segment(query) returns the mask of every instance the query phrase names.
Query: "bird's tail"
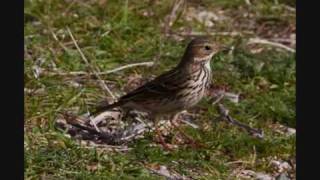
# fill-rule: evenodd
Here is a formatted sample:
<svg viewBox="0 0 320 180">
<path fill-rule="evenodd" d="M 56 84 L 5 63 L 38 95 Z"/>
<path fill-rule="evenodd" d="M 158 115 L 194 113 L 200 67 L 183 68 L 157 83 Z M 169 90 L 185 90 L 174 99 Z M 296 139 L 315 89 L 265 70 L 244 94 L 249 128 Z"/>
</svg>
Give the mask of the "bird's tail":
<svg viewBox="0 0 320 180">
<path fill-rule="evenodd" d="M 100 103 L 95 107 L 95 108 L 90 114 L 94 116 L 102 112 L 113 108 L 116 107 L 120 106 L 123 103 L 120 101 L 116 102 L 111 104 L 109 104 L 105 101 L 104 101 Z"/>
</svg>

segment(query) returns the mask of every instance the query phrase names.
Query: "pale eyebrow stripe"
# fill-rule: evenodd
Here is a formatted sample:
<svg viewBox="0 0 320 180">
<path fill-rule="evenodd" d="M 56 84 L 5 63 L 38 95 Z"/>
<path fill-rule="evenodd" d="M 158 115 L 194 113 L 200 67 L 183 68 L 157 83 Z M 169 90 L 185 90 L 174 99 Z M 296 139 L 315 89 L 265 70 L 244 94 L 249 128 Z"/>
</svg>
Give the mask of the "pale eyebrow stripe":
<svg viewBox="0 0 320 180">
<path fill-rule="evenodd" d="M 211 44 L 209 43 L 205 43 L 201 44 L 197 44 L 192 46 L 208 46 L 206 45 L 211 46 Z"/>
</svg>

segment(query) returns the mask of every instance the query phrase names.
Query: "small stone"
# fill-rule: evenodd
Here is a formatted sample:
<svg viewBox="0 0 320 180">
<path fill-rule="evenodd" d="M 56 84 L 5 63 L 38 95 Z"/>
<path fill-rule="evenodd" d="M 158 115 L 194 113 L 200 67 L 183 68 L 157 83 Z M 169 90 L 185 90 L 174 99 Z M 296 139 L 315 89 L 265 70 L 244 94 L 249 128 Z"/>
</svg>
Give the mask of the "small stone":
<svg viewBox="0 0 320 180">
<path fill-rule="evenodd" d="M 258 172 L 257 174 L 256 172 L 256 180 L 272 180 L 272 177 L 270 175 Z"/>
<path fill-rule="evenodd" d="M 239 172 L 238 177 L 245 178 L 251 178 L 255 176 L 255 172 L 251 170 L 243 170 Z"/>
<path fill-rule="evenodd" d="M 292 128 L 288 128 L 287 131 L 287 135 L 290 136 L 296 134 L 296 129 Z"/>
<path fill-rule="evenodd" d="M 276 177 L 276 180 L 291 180 L 287 175 L 286 173 L 282 173 Z"/>
<path fill-rule="evenodd" d="M 281 173 L 285 171 L 289 171 L 293 168 L 288 164 L 290 163 L 283 161 L 272 160 L 271 163 L 276 169 L 277 171 Z"/>
</svg>

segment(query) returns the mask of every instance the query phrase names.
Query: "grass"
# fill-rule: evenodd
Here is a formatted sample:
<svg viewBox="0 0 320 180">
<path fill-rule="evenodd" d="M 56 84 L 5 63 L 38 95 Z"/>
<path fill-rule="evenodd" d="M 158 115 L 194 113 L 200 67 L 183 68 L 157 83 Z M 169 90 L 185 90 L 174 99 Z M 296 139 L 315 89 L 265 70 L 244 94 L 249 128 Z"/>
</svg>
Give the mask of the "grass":
<svg viewBox="0 0 320 180">
<path fill-rule="evenodd" d="M 295 26 L 295 14 L 283 7 L 295 5 L 290 1 L 266 1 L 253 2 L 250 6 L 243 1 L 201 1 L 205 9 L 215 12 L 222 11 L 228 19 L 217 22 L 214 27 L 206 27 L 196 20 L 186 21 L 183 13 L 171 28 L 175 31 L 190 28 L 198 32 L 237 31 L 242 32 L 249 31 L 253 33 L 239 37 L 217 36 L 216 41 L 225 44 L 237 44 L 233 54 L 217 56 L 212 63 L 214 84 L 218 86 L 227 86 L 230 92 L 241 92 L 241 101 L 237 104 L 228 101 L 224 102 L 233 117 L 252 126 L 262 128 L 265 132 L 265 139 L 261 141 L 253 138 L 244 132 L 223 122 L 213 121 L 218 115 L 215 109 L 205 100 L 200 103 L 199 107 L 206 110 L 200 113 L 200 118 L 195 122 L 202 128 L 183 127 L 187 133 L 208 146 L 204 148 L 194 149 L 187 147 L 181 147 L 173 152 L 167 152 L 158 147 L 148 147 L 153 140 L 152 134 L 131 143 L 132 150 L 126 153 L 104 152 L 97 149 L 88 149 L 78 145 L 75 140 L 67 138 L 54 128 L 54 121 L 59 111 L 76 107 L 82 113 L 87 111 L 91 104 L 106 96 L 102 91 L 96 80 L 88 77 L 54 76 L 42 75 L 35 77 L 35 70 L 40 67 L 48 72 L 57 69 L 66 72 L 88 70 L 68 35 L 66 28 L 70 28 L 84 53 L 92 65 L 103 71 L 131 63 L 151 61 L 160 56 L 156 68 L 141 67 L 129 69 L 102 77 L 115 94 L 121 94 L 129 76 L 137 73 L 145 77 L 157 75 L 178 63 L 188 40 L 178 41 L 163 34 L 162 26 L 172 7 L 172 1 L 117 1 L 88 1 L 26 0 L 25 5 L 25 88 L 41 92 L 32 94 L 25 92 L 25 179 L 51 178 L 59 179 L 159 179 L 159 176 L 152 174 L 144 166 L 163 165 L 182 174 L 202 179 L 226 179 L 235 170 L 239 168 L 262 172 L 271 173 L 270 159 L 274 158 L 289 161 L 295 158 L 295 135 L 289 137 L 276 133 L 271 125 L 280 124 L 295 128 L 296 123 L 295 108 L 295 54 L 267 46 L 248 46 L 245 42 L 251 37 L 271 38 L 277 35 L 281 38 L 288 38 L 286 29 L 290 26 Z M 260 47 L 264 49 L 255 54 L 251 51 Z M 234 161 L 243 161 L 249 163 L 229 164 Z M 191 1 L 188 6 L 198 8 Z M 56 35 L 58 42 L 53 36 L 52 31 Z M 144 13 L 154 14 L 146 17 Z M 242 17 L 246 12 L 249 17 Z"/>
</svg>

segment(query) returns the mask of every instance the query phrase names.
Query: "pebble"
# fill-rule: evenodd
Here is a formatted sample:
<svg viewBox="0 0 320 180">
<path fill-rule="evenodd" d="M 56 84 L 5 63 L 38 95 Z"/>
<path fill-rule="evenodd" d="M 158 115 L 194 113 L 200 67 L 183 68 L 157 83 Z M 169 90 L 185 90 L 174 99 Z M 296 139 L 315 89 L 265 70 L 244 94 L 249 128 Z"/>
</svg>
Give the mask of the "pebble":
<svg viewBox="0 0 320 180">
<path fill-rule="evenodd" d="M 276 180 L 291 180 L 287 175 L 286 173 L 282 173 L 276 177 Z"/>
</svg>

